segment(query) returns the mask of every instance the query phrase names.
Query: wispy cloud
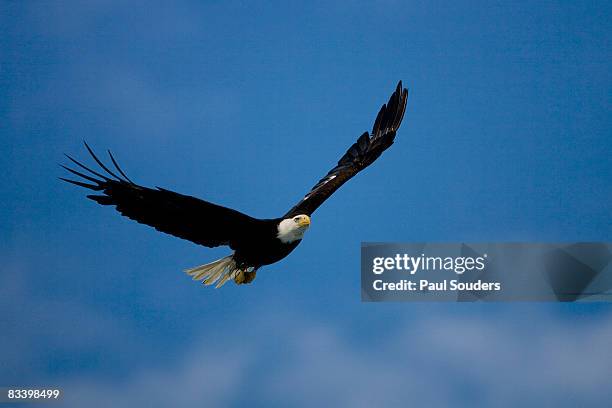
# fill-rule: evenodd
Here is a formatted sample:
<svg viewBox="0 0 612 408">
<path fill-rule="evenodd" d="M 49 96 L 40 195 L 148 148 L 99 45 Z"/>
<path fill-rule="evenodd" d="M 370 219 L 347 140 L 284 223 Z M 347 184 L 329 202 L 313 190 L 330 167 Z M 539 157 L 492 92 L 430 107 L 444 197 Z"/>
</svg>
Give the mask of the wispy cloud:
<svg viewBox="0 0 612 408">
<path fill-rule="evenodd" d="M 63 405 L 68 407 L 195 406 L 222 406 L 257 402 L 263 406 L 403 406 L 406 401 L 428 406 L 502 406 L 531 405 L 562 406 L 595 405 L 612 397 L 608 382 L 612 372 L 612 316 L 607 314 L 574 321 L 565 316 L 547 313 L 536 306 L 515 305 L 517 312 L 525 312 L 523 319 L 516 319 L 516 313 L 479 316 L 450 314 L 448 309 L 415 310 L 410 317 L 386 313 L 380 315 L 391 319 L 385 323 L 378 322 L 367 337 L 353 333 L 374 322 L 366 318 L 344 321 L 333 319 L 324 324 L 316 314 L 295 310 L 278 313 L 284 306 L 272 300 L 264 306 L 246 309 L 244 314 L 201 329 L 183 349 L 153 347 L 143 333 L 117 315 L 92 309 L 78 302 L 50 300 L 32 293 L 27 280 L 33 274 L 18 263 L 8 264 L 0 282 L 0 301 L 3 335 L 0 339 L 3 377 L 13 380 L 38 378 L 59 385 L 66 391 Z M 49 358 L 48 353 L 59 353 L 80 364 L 95 355 L 91 370 L 61 370 L 49 373 L 43 365 Z M 112 358 L 118 370 L 98 370 L 99 358 Z"/>
<path fill-rule="evenodd" d="M 244 371 L 249 362 L 250 357 L 239 349 L 232 352 L 214 352 L 215 346 L 202 344 L 197 350 L 188 352 L 176 366 L 163 369 L 143 370 L 139 368 L 127 382 L 110 382 L 97 380 L 93 378 L 76 380 L 65 385 L 65 406 L 76 407 L 86 406 L 93 407 L 133 407 L 138 406 L 161 407 L 173 407 L 217 406 L 227 405 L 250 379 L 246 378 Z M 210 347 L 211 351 L 205 352 L 201 351 Z"/>
<path fill-rule="evenodd" d="M 101 383 L 94 378 L 66 382 L 66 406 L 194 406 L 198 404 L 216 406 L 249 401 L 268 406 L 282 405 L 299 406 L 403 406 L 408 400 L 420 406 L 497 406 L 536 405 L 561 406 L 591 405 L 612 397 L 608 384 L 612 371 L 610 345 L 612 338 L 612 318 L 580 324 L 570 330 L 566 321 L 546 315 L 530 316 L 525 323 L 500 324 L 491 319 L 453 318 L 441 314 L 399 323 L 367 344 L 355 344 L 341 325 L 327 326 L 311 323 L 306 316 L 286 320 L 270 315 L 282 336 L 271 338 L 266 330 L 256 330 L 246 337 L 237 336 L 227 329 L 220 343 L 209 345 L 206 334 L 173 365 L 136 371 L 122 384 Z M 249 318 L 236 326 L 246 326 Z"/>
</svg>

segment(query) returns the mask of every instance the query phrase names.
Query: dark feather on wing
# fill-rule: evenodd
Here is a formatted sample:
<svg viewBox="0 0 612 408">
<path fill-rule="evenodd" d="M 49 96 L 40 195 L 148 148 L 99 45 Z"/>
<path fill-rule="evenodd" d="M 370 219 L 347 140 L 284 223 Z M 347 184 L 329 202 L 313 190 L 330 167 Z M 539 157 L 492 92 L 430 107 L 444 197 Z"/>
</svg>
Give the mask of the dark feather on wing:
<svg viewBox="0 0 612 408">
<path fill-rule="evenodd" d="M 341 158 L 335 167 L 326 174 L 298 204 L 288 211 L 285 217 L 290 217 L 299 214 L 311 214 L 342 185 L 359 172 L 371 164 L 388 148 L 393 144 L 396 133 L 401 124 L 407 103 L 408 91 L 402 87 L 401 80 L 388 102 L 382 106 L 375 120 L 371 135 L 367 132 L 363 133 Z"/>
<path fill-rule="evenodd" d="M 109 151 L 109 155 L 114 166 L 119 175 L 112 171 L 100 161 L 89 146 L 85 143 L 86 148 L 95 161 L 107 174 L 102 174 L 93 170 L 67 155 L 68 159 L 91 175 L 83 173 L 62 165 L 67 171 L 91 183 L 62 178 L 65 181 L 98 192 L 87 197 L 102 205 L 112 205 L 123 215 L 140 223 L 151 226 L 162 232 L 209 247 L 228 245 L 234 248 L 243 240 L 256 234 L 266 221 L 257 219 L 235 210 L 217 205 L 194 197 L 184 195 L 161 188 L 152 189 L 135 184 L 126 175 Z"/>
</svg>

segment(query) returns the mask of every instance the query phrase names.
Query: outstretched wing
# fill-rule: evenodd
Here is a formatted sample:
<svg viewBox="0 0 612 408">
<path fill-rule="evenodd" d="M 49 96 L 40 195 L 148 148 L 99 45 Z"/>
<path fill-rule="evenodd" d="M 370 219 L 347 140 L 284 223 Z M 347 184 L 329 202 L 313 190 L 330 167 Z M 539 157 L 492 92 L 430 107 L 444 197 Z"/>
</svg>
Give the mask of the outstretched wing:
<svg viewBox="0 0 612 408">
<path fill-rule="evenodd" d="M 406 106 L 408 91 L 403 86 L 400 80 L 395 91 L 391 96 L 387 104 L 382 105 L 374 124 L 371 137 L 368 132 L 363 133 L 341 158 L 336 166 L 324 177 L 320 180 L 302 200 L 287 213 L 285 217 L 289 217 L 301 214 L 311 214 L 341 186 L 360 171 L 371 164 L 388 148 L 393 144 L 396 133 L 402 121 Z"/>
<path fill-rule="evenodd" d="M 98 194 L 86 196 L 102 205 L 113 205 L 122 215 L 141 223 L 151 226 L 162 232 L 209 247 L 228 245 L 233 247 L 239 243 L 241 238 L 256 233 L 265 221 L 254 218 L 235 210 L 227 208 L 202 200 L 160 188 L 152 189 L 135 184 L 125 174 L 118 165 L 110 151 L 108 152 L 111 160 L 119 175 L 107 168 L 95 155 L 86 142 L 85 147 L 107 175 L 92 170 L 66 154 L 73 163 L 91 174 L 91 176 L 62 165 L 69 172 L 91 183 L 60 178 L 65 181 L 98 192 Z"/>
</svg>

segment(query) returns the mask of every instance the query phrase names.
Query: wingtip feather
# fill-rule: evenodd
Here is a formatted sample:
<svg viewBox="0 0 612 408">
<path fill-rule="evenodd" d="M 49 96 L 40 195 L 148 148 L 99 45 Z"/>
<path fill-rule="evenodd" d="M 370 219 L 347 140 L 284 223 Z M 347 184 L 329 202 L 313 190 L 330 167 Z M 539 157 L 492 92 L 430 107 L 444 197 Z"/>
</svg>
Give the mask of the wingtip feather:
<svg viewBox="0 0 612 408">
<path fill-rule="evenodd" d="M 92 157 L 101 168 L 103 169 L 110 175 L 119 181 L 123 180 L 105 166 L 103 162 L 95 155 L 93 151 L 90 147 L 85 140 L 83 142 L 86 148 Z"/>
<path fill-rule="evenodd" d="M 96 191 L 99 191 L 103 189 L 102 187 L 98 185 L 94 185 L 77 181 L 61 177 L 57 178 L 61 180 L 78 186 Z"/>
<path fill-rule="evenodd" d="M 108 149 L 108 153 L 112 162 L 115 167 L 119 172 L 129 183 L 134 184 L 131 180 L 120 167 L 112 154 L 113 153 L 109 150 Z"/>
</svg>

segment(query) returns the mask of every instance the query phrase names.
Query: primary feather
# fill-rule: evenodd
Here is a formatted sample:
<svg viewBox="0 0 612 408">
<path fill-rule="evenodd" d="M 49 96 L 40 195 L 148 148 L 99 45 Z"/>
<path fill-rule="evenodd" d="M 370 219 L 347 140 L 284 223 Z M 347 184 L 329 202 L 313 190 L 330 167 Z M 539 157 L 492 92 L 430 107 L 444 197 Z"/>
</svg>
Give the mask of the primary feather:
<svg viewBox="0 0 612 408">
<path fill-rule="evenodd" d="M 407 89 L 403 88 L 400 80 L 395 91 L 391 96 L 387 104 L 383 104 L 375 120 L 371 136 L 368 132 L 364 132 L 339 160 L 336 166 L 327 173 L 298 204 L 288 211 L 285 217 L 289 217 L 298 214 L 305 214 L 310 215 L 340 187 L 359 172 L 371 164 L 387 149 L 393 144 L 396 133 L 400 126 L 405 112 L 408 94 Z"/>
<path fill-rule="evenodd" d="M 90 176 L 64 166 L 68 171 L 95 184 L 90 184 L 63 178 L 61 179 L 100 193 L 86 196 L 102 205 L 112 205 L 123 215 L 140 223 L 151 226 L 162 232 L 209 247 L 224 245 L 234 246 L 239 244 L 240 237 L 246 234 L 254 234 L 262 221 L 235 210 L 214 204 L 194 197 L 184 195 L 161 188 L 152 189 L 135 184 L 124 174 L 110 153 L 111 159 L 117 170 L 124 177 L 119 177 L 101 162 L 89 146 L 85 143 L 87 149 L 93 158 L 108 175 L 100 174 L 72 158 L 67 156 L 75 164 L 98 178 Z"/>
</svg>

